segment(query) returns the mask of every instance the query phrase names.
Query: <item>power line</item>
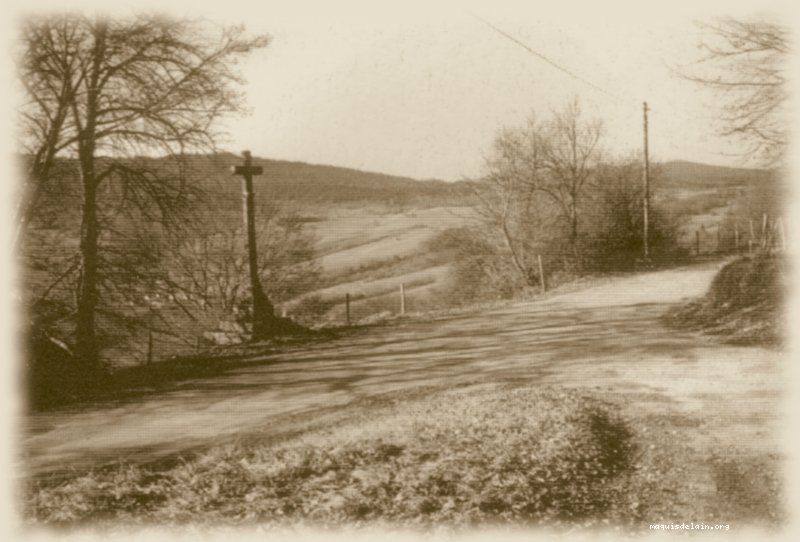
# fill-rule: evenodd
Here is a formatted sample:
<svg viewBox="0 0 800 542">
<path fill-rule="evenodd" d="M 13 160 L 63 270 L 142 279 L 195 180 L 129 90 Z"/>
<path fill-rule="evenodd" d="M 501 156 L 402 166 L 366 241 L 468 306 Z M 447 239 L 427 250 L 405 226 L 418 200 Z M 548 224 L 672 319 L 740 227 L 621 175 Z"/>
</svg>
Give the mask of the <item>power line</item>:
<svg viewBox="0 0 800 542">
<path fill-rule="evenodd" d="M 553 67 L 573 78 L 578 80 L 596 90 L 621 102 L 633 101 L 633 99 L 628 100 L 597 85 L 585 78 L 580 76 L 571 70 L 557 63 L 520 40 L 511 35 L 472 11 L 466 10 L 470 15 L 477 19 L 502 36 L 516 44 Z M 687 120 L 696 121 L 697 119 L 686 114 L 681 111 L 677 111 L 678 114 Z M 676 145 L 671 141 L 661 141 L 674 150 L 682 150 Z M 675 111 L 670 110 L 670 115 L 674 115 Z M 648 107 L 649 111 L 653 112 L 653 108 Z"/>
<path fill-rule="evenodd" d="M 540 53 L 525 43 L 499 28 L 474 12 L 467 10 L 468 13 L 477 19 L 502 36 L 518 45 L 541 60 L 542 60 L 558 70 L 580 81 L 598 91 L 608 96 L 620 101 L 625 101 L 623 98 L 605 89 L 578 75 L 574 72 L 562 66 L 541 53 Z"/>
</svg>

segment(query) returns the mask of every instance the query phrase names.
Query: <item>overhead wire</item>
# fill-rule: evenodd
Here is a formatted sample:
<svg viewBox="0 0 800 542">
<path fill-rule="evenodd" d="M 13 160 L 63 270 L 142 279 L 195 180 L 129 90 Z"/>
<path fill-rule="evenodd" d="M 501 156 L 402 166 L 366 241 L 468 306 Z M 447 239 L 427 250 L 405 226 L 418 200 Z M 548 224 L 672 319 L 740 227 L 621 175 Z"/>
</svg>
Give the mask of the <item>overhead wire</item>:
<svg viewBox="0 0 800 542">
<path fill-rule="evenodd" d="M 471 10 L 466 10 L 470 15 L 485 25 L 496 33 L 512 42 L 522 48 L 526 51 L 552 67 L 576 80 L 580 81 L 594 90 L 621 102 L 638 101 L 630 97 L 624 97 L 603 87 L 580 75 L 573 70 L 568 68 L 535 49 L 526 43 Z M 683 149 L 674 143 L 668 135 L 666 140 L 662 139 L 661 143 L 676 151 L 680 151 Z M 658 113 L 658 108 L 655 109 L 648 103 L 648 111 L 652 113 Z M 678 111 L 678 115 L 688 120 L 689 116 Z M 674 115 L 676 111 L 671 110 L 669 114 Z M 692 122 L 697 119 L 691 118 Z"/>
<path fill-rule="evenodd" d="M 577 80 L 582 82 L 595 90 L 619 101 L 626 101 L 624 98 L 602 87 L 579 75 L 572 70 L 565 67 L 539 52 L 524 42 L 498 27 L 484 18 L 472 11 L 466 10 L 470 15 L 483 23 L 497 33 L 521 47 L 525 50 L 556 69 Z"/>
</svg>

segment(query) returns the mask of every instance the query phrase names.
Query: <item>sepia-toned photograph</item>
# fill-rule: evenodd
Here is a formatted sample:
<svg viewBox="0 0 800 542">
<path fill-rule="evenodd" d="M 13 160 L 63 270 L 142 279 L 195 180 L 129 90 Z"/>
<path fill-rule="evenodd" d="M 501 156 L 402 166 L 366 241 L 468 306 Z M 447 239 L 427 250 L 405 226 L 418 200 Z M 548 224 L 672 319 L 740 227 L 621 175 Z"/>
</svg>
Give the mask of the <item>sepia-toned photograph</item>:
<svg viewBox="0 0 800 542">
<path fill-rule="evenodd" d="M 438 3 L 140 2 L 116 6 L 78 2 L 18 3 L 6 24 L 6 100 L 11 178 L 6 181 L 5 344 L 7 522 L 12 539 L 73 539 L 240 536 L 304 540 L 575 537 L 784 539 L 793 525 L 792 437 L 791 299 L 799 214 L 793 210 L 793 130 L 796 98 L 795 15 L 787 3 Z"/>
</svg>

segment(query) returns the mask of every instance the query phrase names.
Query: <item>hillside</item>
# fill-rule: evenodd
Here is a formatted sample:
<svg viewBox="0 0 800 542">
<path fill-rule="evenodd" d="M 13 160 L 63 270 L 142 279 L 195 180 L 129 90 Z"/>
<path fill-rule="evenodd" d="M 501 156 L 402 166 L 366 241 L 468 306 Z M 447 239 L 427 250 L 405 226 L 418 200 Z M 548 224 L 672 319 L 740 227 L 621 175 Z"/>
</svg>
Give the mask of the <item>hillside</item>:
<svg viewBox="0 0 800 542">
<path fill-rule="evenodd" d="M 734 228 L 744 231 L 748 229 L 750 220 L 760 220 L 764 212 L 773 218 L 780 214 L 783 197 L 783 185 L 779 173 L 775 170 L 722 167 L 683 161 L 671 161 L 654 166 L 655 177 L 652 185 L 656 203 L 674 216 L 683 241 L 687 246 L 695 243 L 696 235 L 700 235 L 701 251 L 715 250 L 720 240 L 716 231 L 721 231 L 722 238 L 727 236 L 728 245 L 733 242 Z"/>
<path fill-rule="evenodd" d="M 254 164 L 264 167 L 264 175 L 256 179 L 256 197 L 264 201 L 284 201 L 310 205 L 373 204 L 399 209 L 421 209 L 443 206 L 464 205 L 470 193 L 466 183 L 437 180 L 421 180 L 339 167 L 254 157 Z M 753 187 L 773 191 L 777 184 L 777 174 L 771 170 L 726 167 L 683 161 L 669 161 L 654 165 L 653 191 L 667 200 L 693 200 L 687 214 L 695 214 L 695 210 L 703 211 L 713 207 L 720 207 Z M 205 189 L 213 193 L 221 189 L 238 199 L 240 189 L 238 183 L 231 181 L 230 167 L 241 163 L 241 157 L 228 153 L 209 156 L 195 156 L 190 159 L 190 167 Z"/>
<path fill-rule="evenodd" d="M 370 203 L 411 208 L 426 208 L 463 203 L 469 192 L 465 182 L 451 182 L 435 179 L 421 180 L 342 167 L 254 157 L 253 164 L 264 168 L 264 174 L 256 178 L 256 195 L 260 200 L 316 204 Z M 671 161 L 654 165 L 653 189 L 668 197 L 684 199 L 697 194 L 707 194 L 721 190 L 734 194 L 752 186 L 774 185 L 777 177 L 773 170 L 723 167 L 684 161 Z M 222 194 L 239 198 L 240 185 L 230 171 L 231 167 L 242 163 L 242 158 L 230 152 L 211 155 L 191 155 L 186 158 L 188 176 L 192 183 L 209 194 Z M 60 162 L 61 179 L 55 179 L 51 191 L 54 197 L 61 197 L 70 190 L 70 172 L 76 172 L 76 163 L 65 159 Z M 141 163 L 146 163 L 156 169 L 166 163 L 164 159 L 152 158 L 135 158 Z"/>
<path fill-rule="evenodd" d="M 341 167 L 295 162 L 254 157 L 253 164 L 264 168 L 264 174 L 256 178 L 256 194 L 272 200 L 314 204 L 370 203 L 424 208 L 448 203 L 465 195 L 466 191 L 463 183 L 438 180 L 420 180 Z M 242 163 L 242 157 L 229 153 L 189 157 L 189 167 L 205 189 L 211 191 L 222 189 L 238 196 L 240 188 L 230 172 L 230 167 Z"/>
<path fill-rule="evenodd" d="M 696 188 L 700 189 L 723 188 L 741 188 L 764 182 L 774 181 L 776 176 L 773 170 L 746 168 L 737 168 L 718 166 L 685 161 L 668 161 L 656 166 L 660 181 L 665 189 L 685 189 Z"/>
</svg>

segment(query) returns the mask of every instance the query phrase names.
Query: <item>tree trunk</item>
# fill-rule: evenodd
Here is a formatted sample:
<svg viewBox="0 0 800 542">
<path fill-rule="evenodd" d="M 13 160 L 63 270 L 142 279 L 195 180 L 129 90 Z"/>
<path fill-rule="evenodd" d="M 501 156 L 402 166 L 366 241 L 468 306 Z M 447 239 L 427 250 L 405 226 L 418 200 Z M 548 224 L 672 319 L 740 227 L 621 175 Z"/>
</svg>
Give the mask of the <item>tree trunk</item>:
<svg viewBox="0 0 800 542">
<path fill-rule="evenodd" d="M 577 202 L 577 198 L 573 198 L 570 207 L 570 245 L 575 265 L 581 266 L 580 257 L 580 253 L 578 245 L 578 221 Z"/>
<path fill-rule="evenodd" d="M 578 218 L 576 206 L 576 202 L 573 201 L 570 207 L 570 243 L 573 248 L 575 248 L 577 243 L 578 235 Z"/>
<path fill-rule="evenodd" d="M 81 271 L 81 279 L 79 284 L 76 329 L 76 344 L 75 349 L 78 363 L 87 370 L 95 370 L 98 366 L 98 351 L 95 327 L 95 315 L 97 303 L 97 256 L 98 228 L 96 202 L 96 192 L 93 157 L 81 159 L 81 174 L 84 191 L 80 245 Z"/>
<path fill-rule="evenodd" d="M 512 238 L 506 224 L 502 223 L 502 229 L 505 241 L 510 251 L 512 258 L 512 260 L 522 276 L 527 285 L 532 286 L 534 285 L 534 281 L 520 259 L 514 247 Z"/>
<path fill-rule="evenodd" d="M 79 154 L 80 170 L 84 196 L 83 203 L 80 245 L 81 277 L 78 293 L 76 331 L 76 354 L 78 363 L 89 373 L 96 373 L 99 368 L 99 356 L 96 332 L 95 319 L 98 296 L 98 249 L 99 227 L 97 215 L 97 188 L 98 182 L 95 169 L 96 129 L 100 70 L 105 48 L 106 28 L 105 22 L 100 21 L 95 28 L 95 39 L 89 85 L 86 97 L 86 115 L 79 142 Z"/>
</svg>

